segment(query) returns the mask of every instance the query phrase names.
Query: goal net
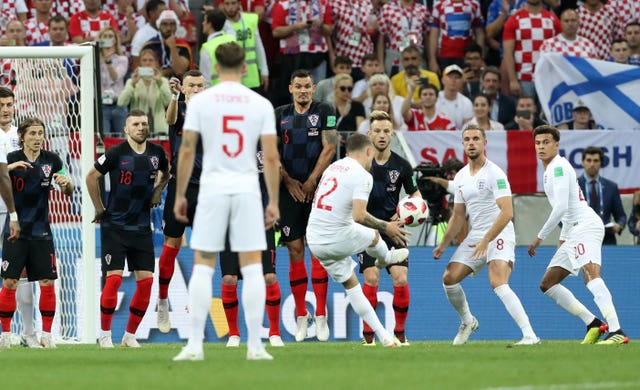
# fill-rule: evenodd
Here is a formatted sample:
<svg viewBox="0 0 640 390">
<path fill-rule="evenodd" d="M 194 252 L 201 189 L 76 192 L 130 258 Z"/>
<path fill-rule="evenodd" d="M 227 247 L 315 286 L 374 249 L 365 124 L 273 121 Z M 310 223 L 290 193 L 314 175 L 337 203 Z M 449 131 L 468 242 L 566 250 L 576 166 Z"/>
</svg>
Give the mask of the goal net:
<svg viewBox="0 0 640 390">
<path fill-rule="evenodd" d="M 72 179 L 76 189 L 69 198 L 57 189 L 50 193 L 49 202 L 50 220 L 55 246 L 58 276 L 56 283 L 57 306 L 52 332 L 57 339 L 72 342 L 95 343 L 96 335 L 97 302 L 96 289 L 96 257 L 95 228 L 91 222 L 94 214 L 84 180 L 95 159 L 94 135 L 95 131 L 95 95 L 94 48 L 90 46 L 70 46 L 66 47 L 4 47 L 0 53 L 0 61 L 2 72 L 2 83 L 11 87 L 15 95 L 15 126 L 27 117 L 37 117 L 45 123 L 45 148 L 58 154 L 62 160 L 66 172 Z M 36 332 L 40 333 L 39 290 L 37 283 L 33 283 L 35 328 Z M 12 333 L 16 335 L 22 332 L 24 320 L 16 310 L 12 324 Z"/>
</svg>

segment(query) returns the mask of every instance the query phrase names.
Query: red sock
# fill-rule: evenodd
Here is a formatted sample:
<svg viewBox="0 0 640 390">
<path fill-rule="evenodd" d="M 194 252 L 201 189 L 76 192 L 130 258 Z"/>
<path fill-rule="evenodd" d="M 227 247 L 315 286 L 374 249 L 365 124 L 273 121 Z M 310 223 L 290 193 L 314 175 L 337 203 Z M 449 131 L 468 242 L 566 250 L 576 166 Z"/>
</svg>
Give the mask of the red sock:
<svg viewBox="0 0 640 390">
<path fill-rule="evenodd" d="M 117 303 L 117 293 L 122 281 L 122 275 L 113 274 L 106 277 L 105 284 L 103 288 L 100 301 L 101 319 L 101 329 L 106 331 L 111 330 L 112 319 Z"/>
<path fill-rule="evenodd" d="M 312 264 L 312 271 L 311 273 L 312 285 L 316 298 L 316 316 L 326 316 L 326 305 L 328 289 L 328 274 L 317 258 L 312 258 L 311 262 Z"/>
<path fill-rule="evenodd" d="M 159 299 L 168 299 L 168 290 L 170 282 L 174 272 L 175 259 L 181 248 L 175 248 L 164 244 L 159 260 Z"/>
<path fill-rule="evenodd" d="M 16 309 L 16 290 L 3 287 L 0 291 L 0 319 L 2 326 L 2 332 L 11 332 L 11 323 L 13 315 Z"/>
<path fill-rule="evenodd" d="M 269 336 L 276 335 L 280 335 L 280 314 L 281 294 L 279 284 L 276 280 L 272 285 L 266 285 L 266 310 L 269 321 L 270 328 L 269 332 Z"/>
<path fill-rule="evenodd" d="M 152 277 L 142 279 L 136 282 L 137 286 L 129 307 L 130 312 L 129 319 L 127 323 L 126 330 L 128 333 L 135 334 L 139 325 L 145 314 L 149 304 L 153 279 Z"/>
<path fill-rule="evenodd" d="M 237 285 L 232 285 L 222 284 L 222 299 L 224 310 L 229 328 L 229 336 L 239 336 L 240 334 L 238 326 L 238 306 Z"/>
<path fill-rule="evenodd" d="M 297 262 L 290 262 L 290 268 L 289 275 L 291 291 L 294 297 L 296 312 L 296 316 L 304 316 L 307 314 L 306 303 L 306 294 L 308 286 L 307 273 L 304 260 Z"/>
<path fill-rule="evenodd" d="M 409 306 L 410 300 L 410 296 L 408 284 L 403 285 L 405 286 L 394 286 L 393 308 L 395 316 L 396 324 L 394 330 L 395 333 L 399 333 L 403 334 L 405 329 L 405 325 L 408 313 Z"/>
<path fill-rule="evenodd" d="M 377 297 L 378 286 L 372 286 L 364 282 L 362 290 L 365 296 L 372 306 L 375 311 L 378 302 Z M 373 340 L 375 332 L 367 323 L 363 321 L 363 336 L 370 344 Z"/>
<path fill-rule="evenodd" d="M 41 314 L 42 320 L 42 328 L 43 332 L 51 332 L 52 323 L 54 318 L 56 306 L 56 301 L 55 288 L 52 284 L 51 286 L 40 286 L 40 292 L 39 309 Z"/>
</svg>

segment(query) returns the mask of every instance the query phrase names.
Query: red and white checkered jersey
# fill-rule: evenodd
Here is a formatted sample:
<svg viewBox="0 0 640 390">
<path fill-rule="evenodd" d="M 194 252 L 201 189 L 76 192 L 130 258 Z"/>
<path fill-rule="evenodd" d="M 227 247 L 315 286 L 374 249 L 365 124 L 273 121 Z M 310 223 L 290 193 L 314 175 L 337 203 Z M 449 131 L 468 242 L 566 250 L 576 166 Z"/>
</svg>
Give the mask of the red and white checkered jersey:
<svg viewBox="0 0 640 390">
<path fill-rule="evenodd" d="M 555 35 L 555 37 L 545 40 L 540 48 L 540 53 L 560 53 L 569 56 L 587 58 L 598 58 L 594 44 L 589 40 L 578 35 L 575 40 L 571 41 L 567 40 L 562 34 Z"/>
<path fill-rule="evenodd" d="M 8 87 L 13 89 L 13 85 L 12 81 L 15 80 L 15 72 L 12 71 L 12 59 L 4 59 L 0 58 L 0 86 Z"/>
<path fill-rule="evenodd" d="M 24 24 L 26 32 L 25 38 L 28 46 L 45 41 L 50 40 L 47 23 L 39 22 L 35 17 L 25 20 Z"/>
<path fill-rule="evenodd" d="M 17 13 L 24 13 L 28 11 L 27 7 L 24 0 L 2 0 L 0 3 L 0 36 L 5 34 L 5 27 L 8 22 L 14 19 L 17 19 Z"/>
<path fill-rule="evenodd" d="M 96 37 L 99 31 L 108 26 L 112 27 L 119 32 L 119 28 L 115 19 L 109 12 L 101 11 L 97 18 L 90 18 L 86 11 L 81 11 L 81 12 L 74 14 L 69 21 L 69 35 L 72 40 L 75 37 L 89 38 L 90 37 Z"/>
<path fill-rule="evenodd" d="M 410 110 L 412 117 L 409 121 L 405 121 L 409 131 L 441 130 L 456 130 L 455 125 L 445 114 L 436 112 L 433 118 L 427 118 L 422 110 L 411 108 Z"/>
<path fill-rule="evenodd" d="M 580 26 L 577 34 L 588 39 L 594 43 L 598 58 L 604 60 L 608 58 L 610 54 L 610 49 L 616 33 L 619 28 L 619 17 L 616 10 L 609 4 L 605 4 L 599 11 L 593 13 L 586 9 L 584 5 L 580 6 L 577 10 L 580 21 Z"/>
<path fill-rule="evenodd" d="M 410 37 L 415 40 L 413 44 L 421 49 L 424 48 L 423 36 L 427 33 L 429 28 L 428 23 L 430 19 L 430 11 L 423 5 L 418 3 L 414 3 L 413 7 L 409 9 L 401 6 L 397 1 L 391 1 L 382 6 L 379 17 L 379 32 L 385 36 L 385 48 L 400 51 L 404 48 L 407 37 Z"/>
<path fill-rule="evenodd" d="M 551 38 L 562 31 L 559 20 L 555 14 L 549 11 L 543 10 L 538 14 L 531 14 L 526 9 L 521 9 L 509 17 L 505 23 L 503 31 L 503 41 L 515 40 L 515 48 L 514 52 L 515 66 L 518 80 L 529 82 L 533 80 L 533 75 L 535 68 L 535 63 L 538 61 L 540 54 L 539 50 L 544 40 Z"/>
<path fill-rule="evenodd" d="M 430 27 L 440 28 L 439 39 L 439 50 L 438 57 L 443 58 L 464 58 L 464 47 L 473 42 L 475 29 L 484 27 L 484 20 L 482 16 L 480 6 L 476 0 L 464 0 L 460 1 L 448 0 L 444 0 L 436 3 L 433 8 L 431 18 Z"/>
<path fill-rule="evenodd" d="M 374 45 L 367 31 L 367 18 L 374 12 L 371 0 L 333 0 L 331 8 L 332 16 L 334 23 L 334 47 L 336 55 L 345 56 L 351 59 L 353 67 L 360 67 L 362 56 L 374 52 Z"/>
<path fill-rule="evenodd" d="M 128 28 L 127 18 L 126 14 L 121 14 L 116 12 L 112 15 L 115 17 L 118 27 L 120 31 L 120 38 L 124 37 L 128 34 L 129 26 Z M 132 17 L 135 21 L 138 29 L 142 27 L 146 22 L 143 16 L 133 12 Z M 121 48 L 124 54 L 129 58 L 131 57 L 131 42 L 124 44 L 121 43 Z"/>
<path fill-rule="evenodd" d="M 60 15 L 69 20 L 72 15 L 85 10 L 84 1 L 82 0 L 53 0 L 52 2 L 51 15 Z M 36 12 L 32 1 L 30 9 L 30 15 L 34 17 Z"/>
<path fill-rule="evenodd" d="M 616 12 L 619 18 L 619 25 L 615 35 L 616 38 L 624 38 L 624 28 L 628 23 L 633 22 L 640 22 L 640 1 L 636 0 L 609 0 L 609 3 Z"/>
<path fill-rule="evenodd" d="M 331 10 L 327 0 L 287 0 L 278 2 L 273 6 L 272 13 L 272 29 L 279 27 L 292 25 L 299 22 L 322 19 L 324 24 L 333 25 Z M 324 35 L 316 27 L 294 32 L 287 37 L 280 39 L 280 51 L 285 54 L 310 53 L 326 53 L 328 50 L 327 42 Z"/>
</svg>

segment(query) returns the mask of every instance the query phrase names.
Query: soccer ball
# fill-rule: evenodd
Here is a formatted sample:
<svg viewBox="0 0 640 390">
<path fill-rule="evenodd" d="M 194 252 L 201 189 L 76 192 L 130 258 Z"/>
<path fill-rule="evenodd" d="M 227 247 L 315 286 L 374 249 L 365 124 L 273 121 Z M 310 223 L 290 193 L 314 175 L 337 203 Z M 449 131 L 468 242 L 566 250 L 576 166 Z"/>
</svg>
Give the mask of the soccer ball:
<svg viewBox="0 0 640 390">
<path fill-rule="evenodd" d="M 425 222 L 428 218 L 429 212 L 427 204 L 422 198 L 416 197 L 412 198 L 408 196 L 399 201 L 397 208 L 397 213 L 400 219 L 406 226 L 415 227 Z"/>
</svg>

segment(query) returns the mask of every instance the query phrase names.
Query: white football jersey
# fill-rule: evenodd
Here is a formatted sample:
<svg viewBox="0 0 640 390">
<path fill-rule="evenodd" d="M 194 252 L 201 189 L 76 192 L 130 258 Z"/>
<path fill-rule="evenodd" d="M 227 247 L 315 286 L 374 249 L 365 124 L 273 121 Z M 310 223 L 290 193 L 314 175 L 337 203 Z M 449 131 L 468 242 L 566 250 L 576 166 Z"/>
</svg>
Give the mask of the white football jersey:
<svg viewBox="0 0 640 390">
<path fill-rule="evenodd" d="M 214 193 L 229 194 L 259 191 L 258 173 L 256 157 L 257 147 L 261 135 L 276 135 L 274 108 L 268 100 L 238 82 L 222 82 L 193 96 L 188 105 L 183 129 L 199 132 L 203 148 L 203 167 L 201 177 L 201 186 L 205 186 Z"/>
<path fill-rule="evenodd" d="M 602 220 L 591 208 L 586 201 L 578 184 L 576 172 L 567 160 L 558 154 L 550 163 L 545 170 L 543 180 L 544 186 L 544 190 L 552 207 L 551 213 L 538 234 L 539 239 L 544 239 L 562 222 L 564 228 L 568 228 L 573 226 L 577 223 L 602 224 Z"/>
<path fill-rule="evenodd" d="M 464 203 L 469 217 L 470 226 L 472 230 L 485 232 L 490 229 L 500 212 L 496 200 L 503 197 L 511 196 L 510 184 L 504 171 L 492 162 L 487 159 L 485 164 L 475 175 L 471 176 L 469 164 L 462 168 L 456 175 L 453 183 L 455 192 L 454 199 L 454 203 Z M 506 228 L 512 228 L 512 222 L 510 221 Z"/>
<path fill-rule="evenodd" d="M 19 139 L 16 126 L 11 125 L 9 131 L 7 132 L 0 130 L 0 163 L 7 163 L 7 155 L 11 152 L 20 148 L 19 145 Z M 0 212 L 7 212 L 7 208 L 4 201 L 0 196 Z"/>
<path fill-rule="evenodd" d="M 373 183 L 373 176 L 367 171 L 355 160 L 350 157 L 346 157 L 333 163 L 325 170 L 315 193 L 306 233 L 308 241 L 318 244 L 335 242 L 340 232 L 355 223 L 352 216 L 352 200 L 368 200 Z"/>
</svg>

